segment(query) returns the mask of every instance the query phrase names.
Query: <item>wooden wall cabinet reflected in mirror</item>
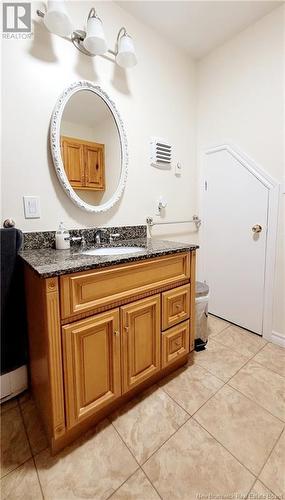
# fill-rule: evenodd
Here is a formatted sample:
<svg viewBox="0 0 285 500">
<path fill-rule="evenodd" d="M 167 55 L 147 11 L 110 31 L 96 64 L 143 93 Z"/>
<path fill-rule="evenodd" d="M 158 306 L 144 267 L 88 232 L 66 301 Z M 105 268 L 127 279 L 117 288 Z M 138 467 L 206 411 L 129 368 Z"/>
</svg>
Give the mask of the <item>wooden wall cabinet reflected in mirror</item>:
<svg viewBox="0 0 285 500">
<path fill-rule="evenodd" d="M 72 188 L 78 190 L 101 191 L 105 191 L 105 148 L 104 144 L 100 144 L 95 142 L 91 142 L 71 137 L 61 136 L 61 150 L 64 168 L 68 179 Z"/>
</svg>

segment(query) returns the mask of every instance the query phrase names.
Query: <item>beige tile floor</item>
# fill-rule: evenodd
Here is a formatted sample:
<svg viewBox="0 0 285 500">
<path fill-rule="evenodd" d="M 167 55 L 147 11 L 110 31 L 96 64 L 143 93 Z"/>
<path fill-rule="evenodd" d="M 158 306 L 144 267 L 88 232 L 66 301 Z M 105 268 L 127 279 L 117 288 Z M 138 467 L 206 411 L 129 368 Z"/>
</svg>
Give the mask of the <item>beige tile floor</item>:
<svg viewBox="0 0 285 500">
<path fill-rule="evenodd" d="M 1 498 L 15 500 L 43 499 L 58 500 L 71 499 L 155 500 L 160 498 L 168 500 L 223 499 L 236 499 L 249 498 L 260 500 L 285 497 L 285 350 L 215 317 L 209 317 L 209 346 L 205 352 L 197 353 L 189 364 L 147 390 L 55 457 L 51 457 L 47 447 L 47 443 L 33 400 L 26 394 L 1 406 Z"/>
</svg>

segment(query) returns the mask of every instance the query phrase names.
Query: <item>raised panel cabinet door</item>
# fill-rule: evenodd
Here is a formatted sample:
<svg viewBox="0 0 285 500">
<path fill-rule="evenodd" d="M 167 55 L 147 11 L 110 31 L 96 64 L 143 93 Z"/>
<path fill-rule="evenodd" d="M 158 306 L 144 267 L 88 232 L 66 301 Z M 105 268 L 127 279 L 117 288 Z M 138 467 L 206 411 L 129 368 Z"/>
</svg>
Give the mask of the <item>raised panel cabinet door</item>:
<svg viewBox="0 0 285 500">
<path fill-rule="evenodd" d="M 160 295 L 156 295 L 149 298 L 140 300 L 121 308 L 122 314 L 121 318 L 122 324 L 122 355 L 123 393 L 128 391 L 153 375 L 160 370 L 160 339 L 161 335 L 160 328 Z"/>
<path fill-rule="evenodd" d="M 62 137 L 61 142 L 61 148 L 64 167 L 67 176 L 70 183 L 72 187 L 77 188 L 83 188 L 85 180 L 84 179 L 84 149 L 82 143 L 71 138 Z"/>
<path fill-rule="evenodd" d="M 105 190 L 105 178 L 104 155 L 104 145 L 97 144 L 99 145 L 84 145 L 85 167 L 85 183 L 87 188 L 89 189 L 101 191 Z"/>
<path fill-rule="evenodd" d="M 63 352 L 66 404 L 67 424 L 69 428 L 95 413 L 115 400 L 121 393 L 120 335 L 119 314 L 119 308 L 62 327 L 63 339 Z"/>
</svg>

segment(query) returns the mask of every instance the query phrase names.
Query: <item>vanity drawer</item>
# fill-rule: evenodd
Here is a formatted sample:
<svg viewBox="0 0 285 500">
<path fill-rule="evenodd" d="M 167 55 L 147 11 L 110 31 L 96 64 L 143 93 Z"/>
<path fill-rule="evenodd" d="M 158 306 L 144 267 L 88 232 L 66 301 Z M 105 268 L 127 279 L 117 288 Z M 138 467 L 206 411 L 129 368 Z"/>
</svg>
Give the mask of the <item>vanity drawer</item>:
<svg viewBox="0 0 285 500">
<path fill-rule="evenodd" d="M 185 355 L 189 352 L 189 320 L 181 323 L 162 333 L 162 368 L 166 367 L 181 357 Z"/>
<path fill-rule="evenodd" d="M 61 276 L 60 281 L 60 290 L 62 319 L 67 318 L 124 300 L 133 297 L 137 294 L 155 290 L 160 287 L 171 285 L 183 280 L 190 278 L 190 253 L 179 253 L 173 255 L 132 263 L 119 265 L 92 271 L 88 271 Z"/>
<path fill-rule="evenodd" d="M 185 285 L 162 293 L 162 330 L 166 330 L 176 324 L 189 318 L 190 312 L 190 284 Z"/>
</svg>

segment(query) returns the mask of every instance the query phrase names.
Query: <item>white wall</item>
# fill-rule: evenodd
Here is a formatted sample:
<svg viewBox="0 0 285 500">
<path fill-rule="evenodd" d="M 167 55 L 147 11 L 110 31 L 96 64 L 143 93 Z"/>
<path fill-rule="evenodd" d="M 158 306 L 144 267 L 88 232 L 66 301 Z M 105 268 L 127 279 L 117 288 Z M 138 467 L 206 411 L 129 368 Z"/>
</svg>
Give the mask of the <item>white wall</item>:
<svg viewBox="0 0 285 500">
<path fill-rule="evenodd" d="M 3 135 L 3 197 L 2 218 L 11 217 L 15 219 L 18 227 L 26 231 L 35 230 L 55 230 L 62 219 L 68 227 L 85 227 L 97 225 L 124 225 L 145 223 L 146 216 L 153 215 L 157 198 L 162 194 L 168 199 L 167 218 L 172 219 L 190 218 L 197 209 L 196 198 L 195 137 L 195 66 L 188 57 L 112 2 L 97 2 L 96 7 L 103 22 L 110 47 L 114 44 L 119 29 L 123 24 L 135 38 L 139 64 L 126 72 L 105 58 L 89 58 L 79 53 L 68 41 L 49 34 L 34 13 L 34 41 L 3 40 L 3 114 L 4 118 Z M 49 153 L 49 126 L 51 114 L 57 98 L 66 86 L 79 79 L 88 79 L 101 86 L 115 102 L 125 124 L 129 145 L 129 173 L 126 190 L 120 203 L 109 212 L 100 216 L 83 212 L 68 199 L 56 177 Z M 149 154 L 150 137 L 156 135 L 165 137 L 174 144 L 176 158 L 184 165 L 182 178 L 176 178 L 173 171 L 162 171 L 150 167 Z M 42 219 L 24 220 L 22 195 L 40 195 Z M 94 3 L 82 2 L 68 2 L 68 9 L 78 28 L 84 26 L 88 12 Z M 195 241 L 196 233 L 190 234 L 190 227 L 169 227 L 164 235 L 185 241 Z M 34 2 L 32 6 L 33 13 L 40 5 Z M 162 233 L 155 227 L 154 234 Z"/>
<path fill-rule="evenodd" d="M 254 159 L 264 169 L 284 186 L 285 175 L 284 168 L 284 141 L 285 137 L 284 120 L 284 64 L 284 28 L 285 6 L 275 10 L 200 61 L 198 65 L 198 139 L 197 158 L 201 160 L 203 150 L 209 147 L 230 141 Z M 284 257 L 284 195 L 281 195 L 278 240 L 277 261 L 275 279 L 273 331 L 285 336 L 285 317 L 284 298 L 285 294 Z"/>
</svg>

